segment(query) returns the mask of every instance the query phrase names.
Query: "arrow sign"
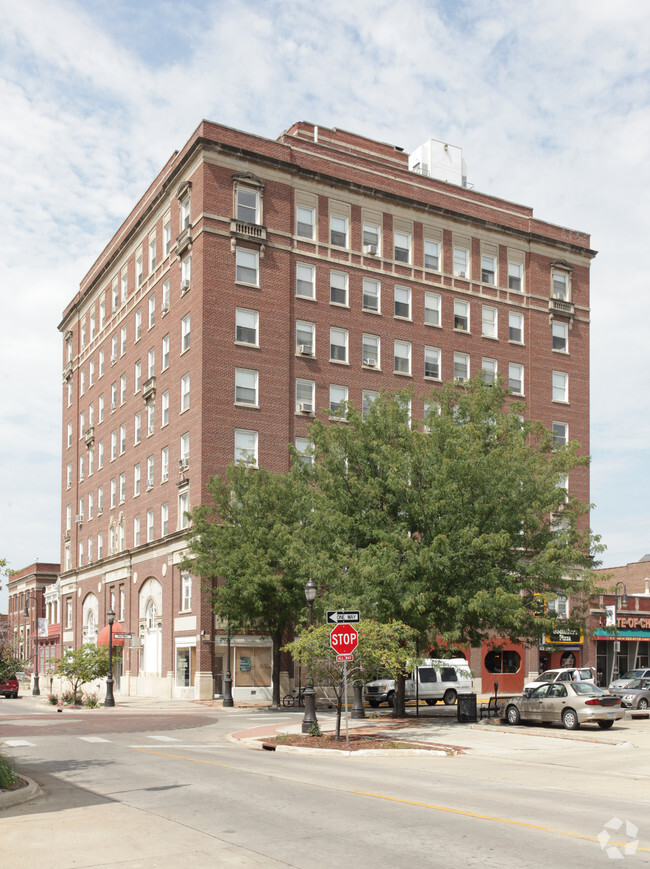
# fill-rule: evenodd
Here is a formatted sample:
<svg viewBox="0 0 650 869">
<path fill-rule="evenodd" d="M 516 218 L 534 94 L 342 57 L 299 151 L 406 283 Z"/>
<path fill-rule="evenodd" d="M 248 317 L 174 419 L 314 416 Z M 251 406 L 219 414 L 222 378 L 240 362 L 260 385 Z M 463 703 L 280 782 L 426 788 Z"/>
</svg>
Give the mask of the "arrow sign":
<svg viewBox="0 0 650 869">
<path fill-rule="evenodd" d="M 327 611 L 327 623 L 331 623 L 335 624 L 342 623 L 356 623 L 360 622 L 360 611 Z"/>
</svg>

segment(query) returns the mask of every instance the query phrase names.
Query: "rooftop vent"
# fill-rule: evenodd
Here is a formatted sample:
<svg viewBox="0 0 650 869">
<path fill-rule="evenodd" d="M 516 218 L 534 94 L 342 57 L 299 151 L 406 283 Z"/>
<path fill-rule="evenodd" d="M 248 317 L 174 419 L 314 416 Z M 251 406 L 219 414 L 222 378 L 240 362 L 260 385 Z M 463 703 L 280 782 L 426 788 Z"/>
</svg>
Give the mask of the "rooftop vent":
<svg viewBox="0 0 650 869">
<path fill-rule="evenodd" d="M 468 186 L 466 176 L 466 166 L 462 156 L 462 148 L 430 138 L 409 155 L 409 169 L 415 173 L 464 187 Z"/>
</svg>

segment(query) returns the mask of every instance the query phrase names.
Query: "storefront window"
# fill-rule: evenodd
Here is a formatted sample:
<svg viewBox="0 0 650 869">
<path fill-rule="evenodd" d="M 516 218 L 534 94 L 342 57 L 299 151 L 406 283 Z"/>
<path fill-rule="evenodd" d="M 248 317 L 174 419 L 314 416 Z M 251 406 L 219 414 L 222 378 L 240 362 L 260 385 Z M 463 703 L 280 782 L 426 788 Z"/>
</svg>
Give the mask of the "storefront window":
<svg viewBox="0 0 650 869">
<path fill-rule="evenodd" d="M 195 658 L 195 653 L 196 649 L 193 645 L 192 647 L 180 647 L 176 649 L 176 686 L 181 687 L 191 687 L 194 682 Z"/>
<path fill-rule="evenodd" d="M 511 650 L 504 650 L 500 651 L 489 651 L 485 658 L 485 668 L 489 673 L 498 674 L 509 674 L 518 672 L 521 664 L 521 657 L 518 652 Z"/>
</svg>

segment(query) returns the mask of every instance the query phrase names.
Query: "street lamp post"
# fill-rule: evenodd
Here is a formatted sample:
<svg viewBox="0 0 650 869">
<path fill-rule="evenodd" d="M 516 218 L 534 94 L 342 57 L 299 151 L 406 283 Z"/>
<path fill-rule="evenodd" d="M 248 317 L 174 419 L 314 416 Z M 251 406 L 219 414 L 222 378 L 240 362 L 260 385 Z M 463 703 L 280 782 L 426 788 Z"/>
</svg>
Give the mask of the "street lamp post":
<svg viewBox="0 0 650 869">
<path fill-rule="evenodd" d="M 25 618 L 29 618 L 28 605 L 30 600 L 34 601 L 36 608 L 34 642 L 34 669 L 32 695 L 36 696 L 40 695 L 39 678 L 39 625 L 38 598 L 34 595 L 28 595 L 25 602 L 24 614 Z"/>
<path fill-rule="evenodd" d="M 302 733 L 309 733 L 311 729 L 317 722 L 315 707 L 315 691 L 314 691 L 312 674 L 310 665 L 307 674 L 307 684 L 304 692 L 305 710 L 302 723 Z M 309 609 L 309 619 L 310 629 L 313 625 L 313 603 L 317 593 L 317 587 L 311 576 L 304 588 L 305 594 Z"/>
<path fill-rule="evenodd" d="M 614 596 L 615 596 L 614 615 L 614 650 L 613 673 L 612 681 L 617 678 L 619 674 L 618 661 L 619 644 L 617 619 L 618 615 L 618 601 L 619 597 L 618 590 L 619 586 L 623 586 L 623 592 L 621 596 L 621 607 L 628 607 L 628 599 L 626 585 L 623 581 L 616 582 Z"/>
<path fill-rule="evenodd" d="M 113 646 L 113 626 L 115 618 L 115 613 L 111 607 L 107 614 L 107 619 L 109 627 L 109 668 L 106 686 L 106 696 L 104 706 L 111 708 L 115 706 L 115 702 L 113 692 L 113 672 L 112 668 Z"/>
<path fill-rule="evenodd" d="M 228 617 L 227 630 L 227 637 L 226 670 L 224 680 L 223 707 L 229 708 L 234 707 L 234 702 L 232 692 L 231 654 L 231 634 L 230 621 Z"/>
</svg>

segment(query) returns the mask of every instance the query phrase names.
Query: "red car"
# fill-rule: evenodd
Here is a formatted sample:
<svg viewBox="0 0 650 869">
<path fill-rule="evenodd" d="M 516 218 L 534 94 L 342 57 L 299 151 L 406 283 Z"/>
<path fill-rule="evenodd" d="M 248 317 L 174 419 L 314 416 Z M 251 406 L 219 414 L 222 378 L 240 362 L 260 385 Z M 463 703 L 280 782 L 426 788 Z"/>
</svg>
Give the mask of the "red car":
<svg viewBox="0 0 650 869">
<path fill-rule="evenodd" d="M 18 682 L 15 675 L 8 679 L 0 681 L 0 694 L 6 698 L 9 697 L 18 698 Z"/>
</svg>

